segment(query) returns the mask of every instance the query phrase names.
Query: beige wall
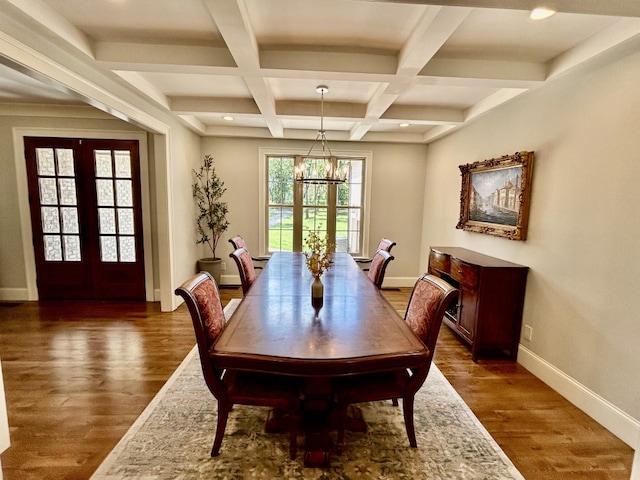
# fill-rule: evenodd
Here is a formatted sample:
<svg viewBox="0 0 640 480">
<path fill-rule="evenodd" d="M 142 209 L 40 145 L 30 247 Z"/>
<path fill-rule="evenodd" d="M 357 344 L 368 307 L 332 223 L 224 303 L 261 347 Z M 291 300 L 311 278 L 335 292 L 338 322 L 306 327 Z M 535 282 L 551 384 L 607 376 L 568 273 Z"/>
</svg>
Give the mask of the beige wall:
<svg viewBox="0 0 640 480">
<path fill-rule="evenodd" d="M 342 150 L 372 152 L 372 188 L 369 252 L 373 251 L 381 237 L 390 237 L 398 243 L 393 252 L 396 258 L 388 268 L 385 284 L 395 282 L 412 284 L 425 266 L 420 260 L 421 242 L 421 229 L 426 145 L 416 145 L 364 143 L 350 144 L 331 141 L 328 134 L 331 149 L 335 152 Z M 224 199 L 229 203 L 229 217 L 230 224 L 228 235 L 221 241 L 219 257 L 227 257 L 231 248 L 227 241 L 229 236 L 240 234 L 247 238 L 249 250 L 258 253 L 259 217 L 259 148 L 283 148 L 308 150 L 312 142 L 234 138 L 202 138 L 202 153 L 214 155 L 218 173 L 225 182 L 227 189 Z M 227 262 L 229 273 L 237 275 L 237 270 L 233 262 Z"/>
<path fill-rule="evenodd" d="M 457 245 L 530 266 L 523 321 L 534 329 L 532 342 L 521 340 L 521 344 L 549 370 L 555 369 L 634 418 L 640 420 L 640 357 L 637 352 L 640 344 L 640 310 L 637 300 L 640 289 L 640 256 L 637 251 L 640 234 L 640 205 L 636 198 L 640 173 L 640 136 L 637 131 L 640 124 L 640 53 L 596 72 L 583 74 L 578 80 L 563 79 L 552 85 L 519 98 L 487 115 L 460 131 L 431 144 L 428 151 L 423 224 L 423 243 L 427 245 Z M 454 229 L 459 213 L 460 165 L 516 152 L 522 150 L 536 151 L 528 239 L 523 243 Z"/>
</svg>

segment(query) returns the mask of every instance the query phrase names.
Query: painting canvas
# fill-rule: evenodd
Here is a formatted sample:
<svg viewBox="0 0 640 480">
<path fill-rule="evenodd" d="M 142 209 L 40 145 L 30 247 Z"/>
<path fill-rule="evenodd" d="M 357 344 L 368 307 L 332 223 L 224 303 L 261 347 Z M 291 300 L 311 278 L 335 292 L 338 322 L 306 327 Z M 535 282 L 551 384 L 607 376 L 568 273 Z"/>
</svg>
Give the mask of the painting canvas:
<svg viewBox="0 0 640 480">
<path fill-rule="evenodd" d="M 459 166 L 462 174 L 461 204 L 460 217 L 457 228 L 482 233 L 499 236 L 515 240 L 525 240 L 527 235 L 533 156 L 533 152 L 519 152 L 515 154 Z"/>
</svg>

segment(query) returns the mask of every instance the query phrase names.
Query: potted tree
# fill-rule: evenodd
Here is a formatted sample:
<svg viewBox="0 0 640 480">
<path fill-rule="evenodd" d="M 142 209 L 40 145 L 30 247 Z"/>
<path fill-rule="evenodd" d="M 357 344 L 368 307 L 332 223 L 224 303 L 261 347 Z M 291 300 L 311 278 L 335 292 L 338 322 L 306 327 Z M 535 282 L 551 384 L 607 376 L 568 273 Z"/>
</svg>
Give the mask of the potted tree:
<svg viewBox="0 0 640 480">
<path fill-rule="evenodd" d="M 192 191 L 197 207 L 196 229 L 199 237 L 196 244 L 206 244 L 210 249 L 212 257 L 203 258 L 198 261 L 198 271 L 209 271 L 219 285 L 221 274 L 221 259 L 216 256 L 216 249 L 221 236 L 227 229 L 229 224 L 226 218 L 228 211 L 228 204 L 220 199 L 226 191 L 224 183 L 218 176 L 215 169 L 213 156 L 205 155 L 199 170 L 193 170 L 195 180 L 192 186 Z"/>
</svg>

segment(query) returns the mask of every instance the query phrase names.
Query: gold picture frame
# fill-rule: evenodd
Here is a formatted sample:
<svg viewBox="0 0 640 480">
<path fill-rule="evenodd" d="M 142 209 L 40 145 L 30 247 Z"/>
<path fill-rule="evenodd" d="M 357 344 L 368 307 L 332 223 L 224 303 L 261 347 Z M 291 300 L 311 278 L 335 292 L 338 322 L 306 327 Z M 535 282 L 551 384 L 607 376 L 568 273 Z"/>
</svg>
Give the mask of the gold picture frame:
<svg viewBox="0 0 640 480">
<path fill-rule="evenodd" d="M 523 151 L 515 154 L 459 166 L 462 177 L 462 184 L 460 196 L 460 217 L 456 229 L 502 237 L 512 240 L 525 240 L 527 235 L 534 152 Z"/>
</svg>

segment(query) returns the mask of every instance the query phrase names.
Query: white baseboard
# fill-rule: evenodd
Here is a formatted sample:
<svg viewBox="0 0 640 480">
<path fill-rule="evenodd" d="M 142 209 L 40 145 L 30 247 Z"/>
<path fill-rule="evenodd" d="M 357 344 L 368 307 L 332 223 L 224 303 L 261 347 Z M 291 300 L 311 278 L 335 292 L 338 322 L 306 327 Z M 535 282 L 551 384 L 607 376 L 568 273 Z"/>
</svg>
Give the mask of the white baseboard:
<svg viewBox="0 0 640 480">
<path fill-rule="evenodd" d="M 518 362 L 525 368 L 577 407 L 610 431 L 623 441 L 636 450 L 636 458 L 640 447 L 640 422 L 575 380 L 522 345 L 519 345 Z M 634 463 L 640 463 L 637 458 Z M 637 472 L 639 480 L 640 472 Z"/>
<path fill-rule="evenodd" d="M 29 301 L 28 288 L 0 288 L 0 301 Z"/>
</svg>

